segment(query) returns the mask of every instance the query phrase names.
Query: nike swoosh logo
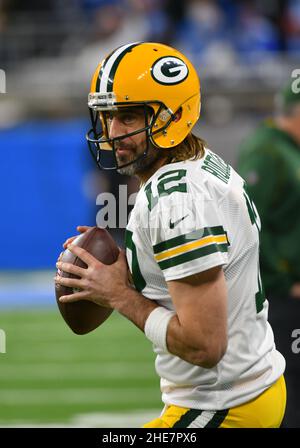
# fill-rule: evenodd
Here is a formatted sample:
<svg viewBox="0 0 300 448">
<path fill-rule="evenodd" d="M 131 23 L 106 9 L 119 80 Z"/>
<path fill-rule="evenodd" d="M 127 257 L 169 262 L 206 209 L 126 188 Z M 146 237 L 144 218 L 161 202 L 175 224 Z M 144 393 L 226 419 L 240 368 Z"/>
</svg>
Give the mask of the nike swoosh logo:
<svg viewBox="0 0 300 448">
<path fill-rule="evenodd" d="M 188 215 L 185 216 L 173 222 L 172 222 L 170 218 L 169 225 L 170 229 L 173 229 L 176 225 L 177 227 L 177 224 L 185 219 Z"/>
</svg>

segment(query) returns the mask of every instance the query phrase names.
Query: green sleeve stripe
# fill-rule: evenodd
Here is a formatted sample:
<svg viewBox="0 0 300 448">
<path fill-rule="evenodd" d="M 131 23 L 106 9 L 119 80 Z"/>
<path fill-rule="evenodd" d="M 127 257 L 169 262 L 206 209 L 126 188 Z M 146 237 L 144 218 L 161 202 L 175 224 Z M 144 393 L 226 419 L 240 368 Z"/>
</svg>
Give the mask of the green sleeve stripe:
<svg viewBox="0 0 300 448">
<path fill-rule="evenodd" d="M 140 269 L 137 256 L 136 247 L 132 239 L 133 235 L 133 233 L 127 229 L 126 228 L 125 235 L 125 244 L 128 249 L 132 251 L 132 276 L 136 290 L 140 292 L 141 291 L 145 288 L 146 284 L 146 282 L 140 270 Z"/>
<path fill-rule="evenodd" d="M 199 229 L 189 233 L 175 237 L 165 241 L 159 243 L 153 246 L 154 255 L 164 251 L 192 241 L 198 240 L 204 237 L 211 235 L 224 235 L 225 233 L 223 226 L 215 226 L 213 227 L 206 227 L 202 229 Z"/>
<path fill-rule="evenodd" d="M 125 231 L 125 247 L 126 247 L 131 250 L 132 250 L 132 237 L 133 233 L 127 229 Z"/>
<path fill-rule="evenodd" d="M 162 261 L 158 263 L 159 267 L 163 270 L 191 261 L 195 259 L 215 253 L 220 252 L 228 252 L 228 244 L 211 244 L 211 245 L 188 252 Z"/>
</svg>

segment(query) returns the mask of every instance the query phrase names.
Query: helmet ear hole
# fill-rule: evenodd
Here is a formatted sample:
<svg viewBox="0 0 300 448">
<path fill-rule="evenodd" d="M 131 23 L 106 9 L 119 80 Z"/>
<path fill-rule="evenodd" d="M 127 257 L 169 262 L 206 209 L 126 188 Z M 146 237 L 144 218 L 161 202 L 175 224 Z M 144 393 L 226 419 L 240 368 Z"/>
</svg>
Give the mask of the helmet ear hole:
<svg viewBox="0 0 300 448">
<path fill-rule="evenodd" d="M 182 107 L 181 107 L 175 112 L 173 120 L 174 122 L 178 122 L 181 119 L 182 115 Z"/>
</svg>

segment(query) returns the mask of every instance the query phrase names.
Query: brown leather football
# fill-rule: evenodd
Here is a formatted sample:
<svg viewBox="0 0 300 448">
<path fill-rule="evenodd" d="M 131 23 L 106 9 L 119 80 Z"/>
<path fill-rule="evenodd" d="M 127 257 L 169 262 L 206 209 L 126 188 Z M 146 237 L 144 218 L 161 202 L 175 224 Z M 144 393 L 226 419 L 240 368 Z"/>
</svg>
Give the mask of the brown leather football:
<svg viewBox="0 0 300 448">
<path fill-rule="evenodd" d="M 60 311 L 64 319 L 71 329 L 77 334 L 85 334 L 93 330 L 103 323 L 110 315 L 113 310 L 109 308 L 102 307 L 90 301 L 82 300 L 71 303 L 60 303 L 59 298 L 64 295 L 68 295 L 74 293 L 73 288 L 68 287 L 55 283 L 56 300 Z M 72 243 L 73 244 L 85 249 L 101 262 L 107 265 L 114 263 L 117 260 L 119 253 L 118 247 L 107 230 L 102 228 L 93 227 L 77 237 Z M 88 266 L 79 258 L 66 249 L 59 261 L 70 263 L 83 268 Z M 68 278 L 79 278 L 76 276 L 59 270 L 58 275 Z"/>
</svg>

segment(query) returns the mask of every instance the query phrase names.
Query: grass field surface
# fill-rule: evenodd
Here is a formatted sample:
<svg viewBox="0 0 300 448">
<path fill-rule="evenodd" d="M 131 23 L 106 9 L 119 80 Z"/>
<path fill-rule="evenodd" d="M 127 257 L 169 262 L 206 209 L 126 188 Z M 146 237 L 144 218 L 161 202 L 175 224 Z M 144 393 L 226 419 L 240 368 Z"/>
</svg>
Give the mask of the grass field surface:
<svg viewBox="0 0 300 448">
<path fill-rule="evenodd" d="M 160 396 L 159 381 L 154 369 L 154 356 L 151 345 L 135 326 L 117 313 L 113 313 L 103 325 L 88 335 L 80 336 L 73 334 L 64 321 L 56 308 L 45 309 L 15 310 L 0 310 L 0 328 L 6 332 L 6 353 L 0 353 L 0 426 L 51 426 L 137 427 L 147 420 L 156 417 L 162 407 Z"/>
</svg>

